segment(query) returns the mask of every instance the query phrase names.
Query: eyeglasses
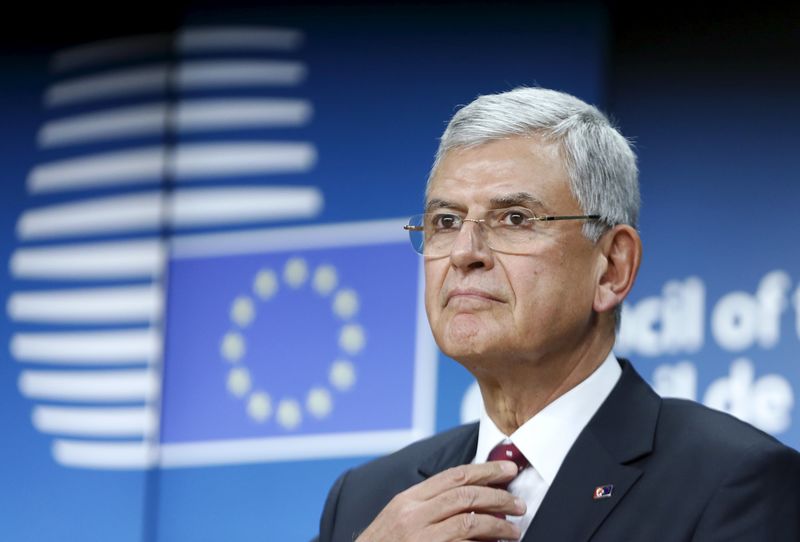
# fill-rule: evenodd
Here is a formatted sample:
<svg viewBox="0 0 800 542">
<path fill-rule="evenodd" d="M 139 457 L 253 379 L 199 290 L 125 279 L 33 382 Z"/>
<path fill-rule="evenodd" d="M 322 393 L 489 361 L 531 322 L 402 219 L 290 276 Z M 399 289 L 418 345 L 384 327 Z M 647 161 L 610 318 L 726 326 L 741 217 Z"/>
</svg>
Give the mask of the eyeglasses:
<svg viewBox="0 0 800 542">
<path fill-rule="evenodd" d="M 411 243 L 415 251 L 427 257 L 434 258 L 442 257 L 450 253 L 461 229 L 465 222 L 473 222 L 481 226 L 486 236 L 488 246 L 494 251 L 515 254 L 525 254 L 535 240 L 537 231 L 543 222 L 567 220 L 599 220 L 602 215 L 574 215 L 560 216 L 538 215 L 525 208 L 493 210 L 486 214 L 485 218 L 479 219 L 466 218 L 453 213 L 441 212 L 428 213 L 412 216 L 404 229 L 408 231 Z"/>
</svg>

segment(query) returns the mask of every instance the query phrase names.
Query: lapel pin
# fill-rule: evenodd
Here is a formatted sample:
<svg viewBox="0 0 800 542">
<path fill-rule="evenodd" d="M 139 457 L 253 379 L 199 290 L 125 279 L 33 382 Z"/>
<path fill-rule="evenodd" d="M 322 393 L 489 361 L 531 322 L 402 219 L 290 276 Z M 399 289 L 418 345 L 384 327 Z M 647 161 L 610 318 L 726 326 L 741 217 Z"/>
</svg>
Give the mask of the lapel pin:
<svg viewBox="0 0 800 542">
<path fill-rule="evenodd" d="M 607 498 L 611 497 L 613 492 L 613 487 L 612 483 L 607 485 L 599 486 L 594 490 L 593 499 L 595 500 Z"/>
</svg>

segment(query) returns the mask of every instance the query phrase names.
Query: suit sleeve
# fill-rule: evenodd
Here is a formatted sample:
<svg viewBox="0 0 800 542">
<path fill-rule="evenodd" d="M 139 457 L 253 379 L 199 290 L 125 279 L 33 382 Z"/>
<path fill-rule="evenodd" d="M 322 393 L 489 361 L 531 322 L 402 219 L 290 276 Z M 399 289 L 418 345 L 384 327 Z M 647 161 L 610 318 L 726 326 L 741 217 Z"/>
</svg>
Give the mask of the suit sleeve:
<svg viewBox="0 0 800 542">
<path fill-rule="evenodd" d="M 345 480 L 350 471 L 345 471 L 336 481 L 329 492 L 324 507 L 320 521 L 319 535 L 315 542 L 334 542 L 333 537 L 340 494 Z"/>
<path fill-rule="evenodd" d="M 790 448 L 775 446 L 765 453 L 762 447 L 752 450 L 724 479 L 703 512 L 692 542 L 759 542 L 763 541 L 780 542 L 800 542 L 800 454 Z"/>
</svg>

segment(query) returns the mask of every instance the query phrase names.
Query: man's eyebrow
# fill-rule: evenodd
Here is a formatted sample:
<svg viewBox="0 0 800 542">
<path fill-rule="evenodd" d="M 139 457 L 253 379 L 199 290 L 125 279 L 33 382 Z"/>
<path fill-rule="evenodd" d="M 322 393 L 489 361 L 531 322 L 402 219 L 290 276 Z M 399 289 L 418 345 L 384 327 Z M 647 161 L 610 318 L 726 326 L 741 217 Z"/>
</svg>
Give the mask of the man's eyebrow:
<svg viewBox="0 0 800 542">
<path fill-rule="evenodd" d="M 429 212 L 436 209 L 451 208 L 458 208 L 459 206 L 452 202 L 445 200 L 437 198 L 433 198 L 427 202 L 425 208 L 425 212 Z"/>
<path fill-rule="evenodd" d="M 501 196 L 497 196 L 490 199 L 490 204 L 492 208 L 502 208 L 516 206 L 525 206 L 542 208 L 546 207 L 540 199 L 527 192 L 519 192 Z M 463 207 L 456 203 L 438 198 L 433 198 L 426 203 L 425 212 L 430 212 L 437 209 L 460 209 Z"/>
<path fill-rule="evenodd" d="M 500 208 L 509 207 L 517 205 L 532 206 L 541 208 L 546 207 L 542 201 L 531 194 L 526 192 L 520 192 L 495 197 L 490 200 L 492 208 Z"/>
</svg>

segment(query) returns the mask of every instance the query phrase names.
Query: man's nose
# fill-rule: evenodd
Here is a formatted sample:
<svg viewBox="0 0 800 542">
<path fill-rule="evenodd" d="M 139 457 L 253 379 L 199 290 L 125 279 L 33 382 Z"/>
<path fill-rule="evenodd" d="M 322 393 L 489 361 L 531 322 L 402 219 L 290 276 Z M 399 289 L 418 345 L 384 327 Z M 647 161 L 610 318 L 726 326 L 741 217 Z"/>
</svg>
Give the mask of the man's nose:
<svg viewBox="0 0 800 542">
<path fill-rule="evenodd" d="M 450 258 L 452 265 L 460 269 L 492 268 L 494 255 L 488 243 L 486 227 L 480 221 L 468 219 L 464 221 L 451 249 Z"/>
</svg>

